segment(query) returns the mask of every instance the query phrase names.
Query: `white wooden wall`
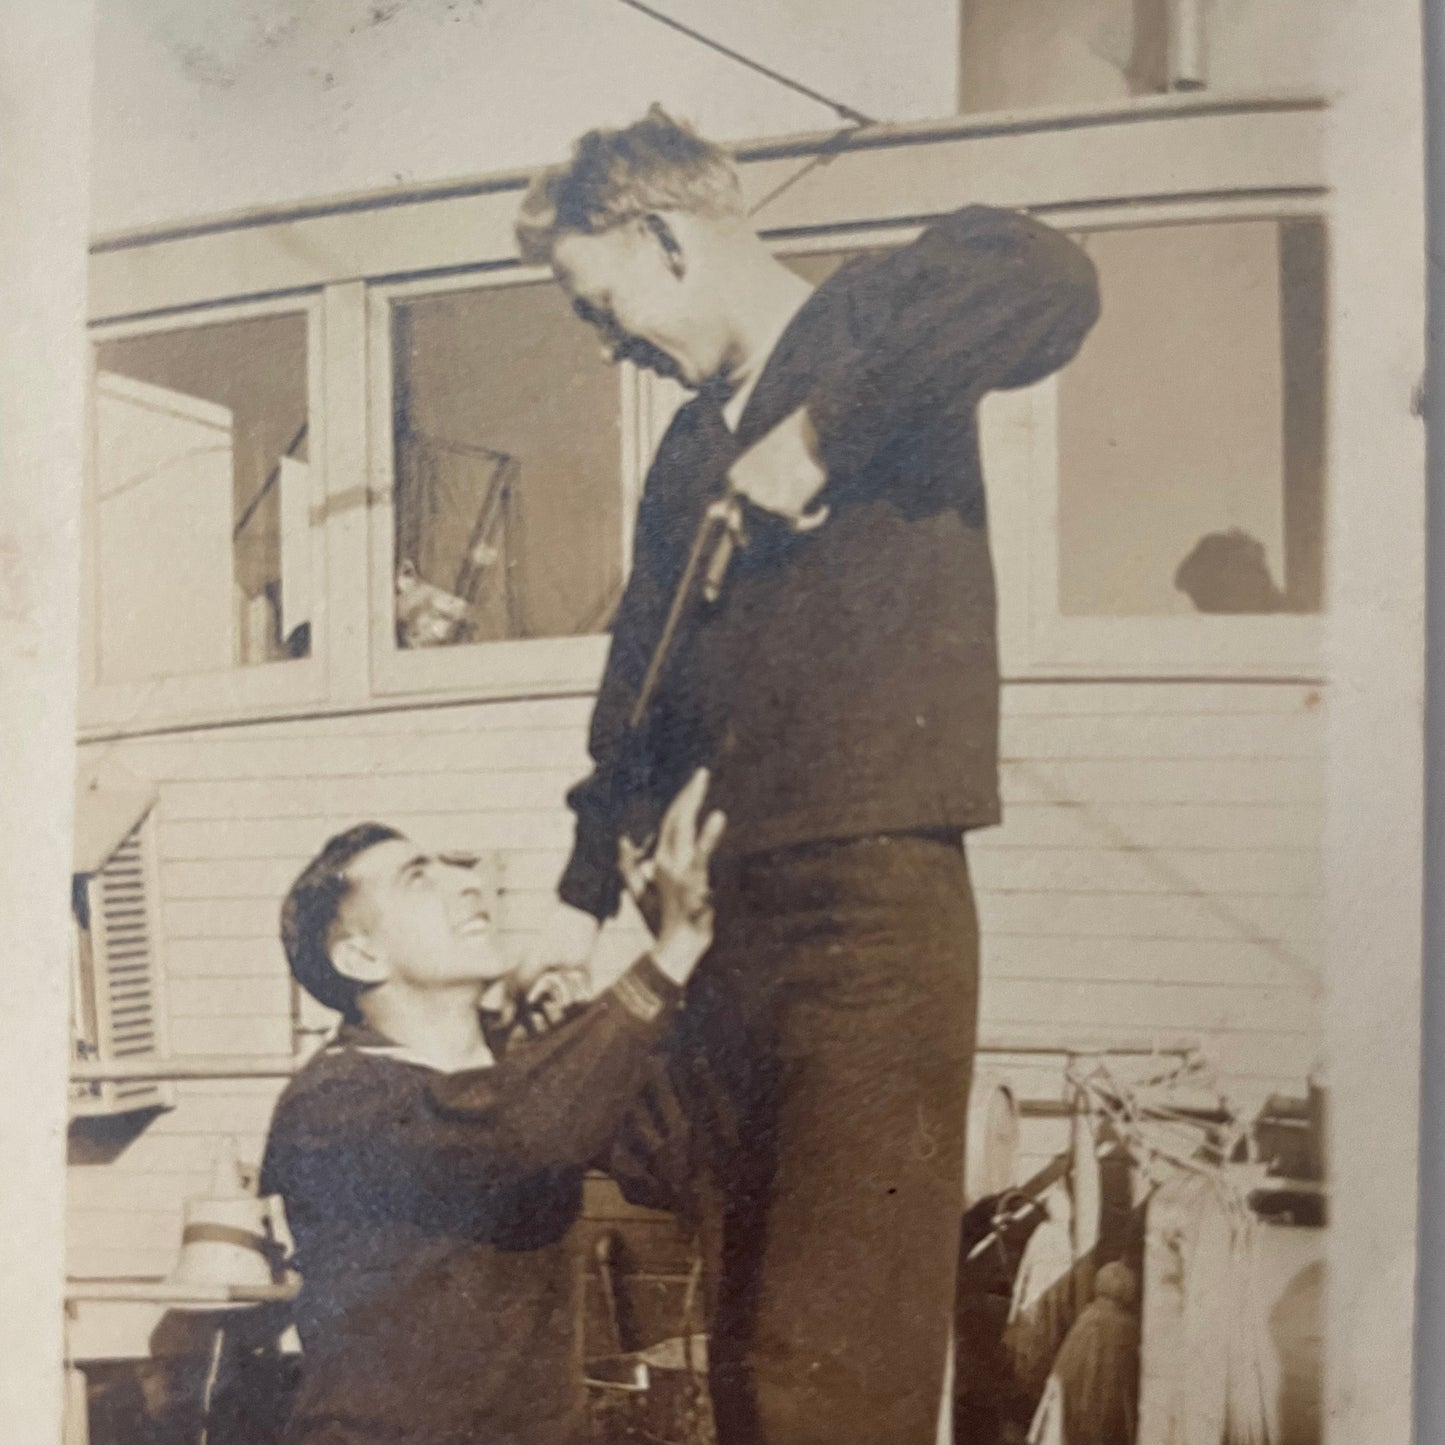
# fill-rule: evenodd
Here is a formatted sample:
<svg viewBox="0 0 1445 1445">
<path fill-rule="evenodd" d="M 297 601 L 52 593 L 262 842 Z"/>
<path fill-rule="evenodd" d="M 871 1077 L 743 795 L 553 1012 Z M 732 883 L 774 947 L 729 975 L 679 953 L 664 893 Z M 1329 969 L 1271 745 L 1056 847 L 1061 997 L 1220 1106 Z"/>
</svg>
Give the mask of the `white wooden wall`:
<svg viewBox="0 0 1445 1445">
<path fill-rule="evenodd" d="M 1065 1047 L 1124 1032 L 1146 1042 L 1186 1034 L 1204 1038 L 1231 1086 L 1251 1095 L 1271 1086 L 1299 1090 L 1318 1045 L 1321 796 L 1324 774 L 1322 697 L 1304 684 L 1018 683 L 1004 689 L 1004 827 L 975 835 L 971 852 L 984 932 L 983 1029 Z M 504 867 L 503 929 L 518 944 L 540 924 L 571 838 L 562 792 L 584 771 L 587 697 L 373 712 L 324 720 L 271 722 L 85 746 L 83 760 L 108 747 L 127 768 L 160 784 L 159 846 L 171 1040 L 176 1053 L 285 1055 L 292 1045 L 291 991 L 276 933 L 279 902 L 292 877 L 331 832 L 366 817 L 391 822 L 431 843 L 499 851 Z M 178 1107 L 154 1120 L 114 1161 L 70 1167 L 70 1273 L 74 1275 L 161 1275 L 175 1262 L 182 1199 L 205 1190 L 214 1148 L 228 1134 L 238 1138 L 243 1159 L 258 1160 L 277 1084 L 210 1082 L 178 1085 Z M 1029 1095 L 1058 1091 L 1058 1061 L 1000 1059 Z M 607 953 L 623 963 L 637 941 L 622 925 Z"/>
</svg>

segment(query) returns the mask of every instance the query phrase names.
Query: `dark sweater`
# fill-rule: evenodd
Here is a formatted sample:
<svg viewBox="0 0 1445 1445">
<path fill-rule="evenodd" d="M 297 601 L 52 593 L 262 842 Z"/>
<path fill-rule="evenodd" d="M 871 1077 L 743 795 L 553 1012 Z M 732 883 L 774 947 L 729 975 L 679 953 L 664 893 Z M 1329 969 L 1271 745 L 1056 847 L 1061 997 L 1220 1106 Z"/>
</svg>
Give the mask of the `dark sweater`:
<svg viewBox="0 0 1445 1445">
<path fill-rule="evenodd" d="M 592 775 L 568 795 L 577 818 L 576 842 L 559 890 L 565 901 L 605 918 L 618 907 L 616 844 L 623 831 L 645 836 L 694 766 L 714 768 L 712 804 L 729 816 L 725 847 L 734 855 L 880 832 L 965 830 L 998 821 L 996 607 L 976 421 L 977 402 L 989 390 L 1030 385 L 1071 360 L 1098 315 L 1097 281 L 1091 261 L 1064 235 L 1016 213 L 971 206 L 935 224 L 907 247 L 847 265 L 812 295 L 779 340 L 733 435 L 715 398 L 702 393 L 681 410 L 659 446 L 639 508 L 632 573 L 621 604 L 591 727 Z M 719 604 L 695 610 L 681 633 L 647 725 L 631 733 L 626 724 L 704 507 L 724 489 L 728 469 L 743 451 L 798 407 L 806 407 L 819 439 L 830 518 L 801 536 L 754 509 L 747 520 L 752 544 L 736 557 Z"/>
<path fill-rule="evenodd" d="M 263 1165 L 262 1190 L 283 1197 L 304 1282 L 297 1308 L 304 1376 L 287 1440 L 364 1445 L 571 1445 L 582 1437 L 583 1404 L 572 1265 L 564 1240 L 580 1209 L 583 1169 L 604 1151 L 639 1087 L 647 1057 L 673 1011 L 679 990 L 645 959 L 591 1006 L 539 1039 L 512 1044 L 492 1068 L 447 1074 L 390 1055 L 380 1034 L 350 1025 L 289 1084 L 276 1108 Z"/>
</svg>

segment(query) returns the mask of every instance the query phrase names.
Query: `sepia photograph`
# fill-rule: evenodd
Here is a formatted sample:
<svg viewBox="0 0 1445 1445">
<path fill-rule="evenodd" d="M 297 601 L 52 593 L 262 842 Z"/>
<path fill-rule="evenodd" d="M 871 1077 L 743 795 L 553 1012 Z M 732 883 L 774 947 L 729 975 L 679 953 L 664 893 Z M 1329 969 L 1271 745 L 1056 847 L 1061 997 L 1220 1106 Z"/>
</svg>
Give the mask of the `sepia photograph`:
<svg viewBox="0 0 1445 1445">
<path fill-rule="evenodd" d="M 1422 16 L 1387 0 L 61 0 L 23 5 L 0 74 L 8 147 L 0 367 L 0 628 L 10 735 L 4 943 L 13 966 L 0 1145 L 9 1169 L 0 1435 L 25 1445 L 1408 1445 L 1412 1428 L 1425 871 L 1426 231 Z"/>
</svg>

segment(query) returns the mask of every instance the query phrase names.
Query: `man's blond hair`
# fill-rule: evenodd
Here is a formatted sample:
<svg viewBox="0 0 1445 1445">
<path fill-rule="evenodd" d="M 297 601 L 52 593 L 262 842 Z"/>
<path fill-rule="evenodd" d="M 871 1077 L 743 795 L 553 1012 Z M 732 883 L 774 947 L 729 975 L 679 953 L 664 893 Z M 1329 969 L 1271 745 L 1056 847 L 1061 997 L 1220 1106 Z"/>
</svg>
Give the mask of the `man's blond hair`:
<svg viewBox="0 0 1445 1445">
<path fill-rule="evenodd" d="M 576 142 L 570 161 L 539 173 L 528 190 L 514 228 L 524 261 L 549 264 L 558 237 L 568 233 L 596 235 L 636 218 L 661 211 L 677 211 L 721 218 L 743 218 L 744 206 L 737 172 L 726 153 L 654 104 L 642 119 L 622 129 L 590 131 Z"/>
</svg>

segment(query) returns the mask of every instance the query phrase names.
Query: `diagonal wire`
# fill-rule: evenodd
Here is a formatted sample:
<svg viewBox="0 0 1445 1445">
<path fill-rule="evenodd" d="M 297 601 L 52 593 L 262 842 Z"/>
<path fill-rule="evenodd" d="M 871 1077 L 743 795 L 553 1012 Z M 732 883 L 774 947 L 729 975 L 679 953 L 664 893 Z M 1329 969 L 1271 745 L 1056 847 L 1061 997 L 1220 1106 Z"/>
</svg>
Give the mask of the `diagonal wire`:
<svg viewBox="0 0 1445 1445">
<path fill-rule="evenodd" d="M 876 122 L 864 122 L 857 124 L 851 123 L 838 130 L 825 141 L 813 155 L 769 191 L 749 209 L 748 216 L 754 216 L 797 184 L 813 171 L 829 163 L 845 149 L 849 139 Z"/>
<path fill-rule="evenodd" d="M 831 98 L 812 88 L 696 30 L 682 22 L 655 9 L 641 0 L 617 0 L 629 7 L 783 86 L 831 109 L 842 119 L 856 126 L 876 124 L 875 120 L 854 108 Z"/>
<path fill-rule="evenodd" d="M 1099 805 L 1071 797 L 1053 785 L 1037 763 L 1018 758 L 1008 760 L 1021 772 L 1032 778 L 1039 793 L 1050 803 L 1077 809 L 1084 823 L 1113 846 L 1135 856 L 1146 870 L 1168 885 L 1169 893 L 1192 900 L 1227 927 L 1233 937 L 1270 955 L 1310 982 L 1312 994 L 1317 997 L 1321 986 L 1318 968 L 1281 940 L 1261 936 L 1254 920 L 1210 893 L 1178 868 L 1158 856 L 1159 848 L 1142 845 L 1110 820 Z"/>
</svg>

